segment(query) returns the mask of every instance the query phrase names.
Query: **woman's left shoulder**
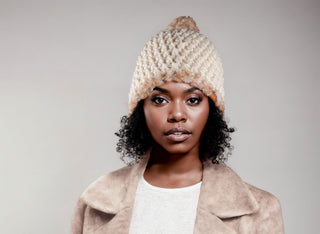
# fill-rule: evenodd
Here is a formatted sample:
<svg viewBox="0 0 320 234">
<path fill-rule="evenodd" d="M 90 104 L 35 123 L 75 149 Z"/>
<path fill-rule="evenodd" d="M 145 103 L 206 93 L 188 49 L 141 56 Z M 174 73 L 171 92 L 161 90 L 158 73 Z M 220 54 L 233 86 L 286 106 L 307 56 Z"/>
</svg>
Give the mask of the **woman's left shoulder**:
<svg viewBox="0 0 320 234">
<path fill-rule="evenodd" d="M 247 181 L 242 180 L 241 176 L 237 174 L 234 170 L 229 167 L 225 165 L 231 172 L 231 173 L 235 173 L 241 180 L 245 186 L 246 186 L 257 202 L 259 206 L 259 210 L 261 211 L 268 212 L 273 211 L 277 212 L 281 212 L 281 209 L 280 200 L 273 194 L 272 193 L 246 182 Z"/>
<path fill-rule="evenodd" d="M 234 178 L 238 177 L 248 189 L 255 199 L 260 206 L 267 206 L 270 208 L 279 209 L 280 207 L 280 202 L 278 198 L 273 194 L 272 193 L 248 183 L 241 178 L 242 177 L 230 167 L 224 164 L 223 164 L 219 166 L 221 167 L 225 167 L 228 174 L 232 174 L 234 175 L 233 179 Z M 238 182 L 235 178 L 236 183 L 240 182 L 239 181 Z"/>
<path fill-rule="evenodd" d="M 276 196 L 269 192 L 254 186 L 245 182 L 244 182 L 247 186 L 252 195 L 254 196 L 258 204 L 258 210 L 252 215 L 252 219 L 256 221 L 254 222 L 259 224 L 257 228 L 259 233 L 284 233 L 284 227 L 281 204 L 279 200 Z"/>
<path fill-rule="evenodd" d="M 284 226 L 281 206 L 280 201 L 275 195 L 263 189 L 257 187 L 246 182 L 241 179 L 243 183 L 247 188 L 250 194 L 252 194 L 258 205 L 258 209 L 250 215 L 250 220 L 256 224 L 257 233 L 284 233 Z"/>
<path fill-rule="evenodd" d="M 244 182 L 247 187 L 254 197 L 259 205 L 259 209 L 261 213 L 261 211 L 268 212 L 281 212 L 281 205 L 279 200 L 276 196 L 269 192 L 257 187 L 250 184 L 246 182 Z"/>
</svg>

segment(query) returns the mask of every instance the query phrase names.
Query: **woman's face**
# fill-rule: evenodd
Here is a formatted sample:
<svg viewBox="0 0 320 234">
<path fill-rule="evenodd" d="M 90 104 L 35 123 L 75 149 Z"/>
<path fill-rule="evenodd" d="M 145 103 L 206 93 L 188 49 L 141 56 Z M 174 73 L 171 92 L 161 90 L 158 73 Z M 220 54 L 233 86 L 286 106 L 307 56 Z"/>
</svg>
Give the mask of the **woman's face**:
<svg viewBox="0 0 320 234">
<path fill-rule="evenodd" d="M 144 100 L 144 112 L 147 126 L 155 142 L 169 153 L 172 154 L 187 154 L 187 153 L 195 150 L 199 152 L 200 141 L 201 135 L 205 127 L 209 114 L 209 108 L 208 97 L 200 90 L 185 83 L 171 82 L 167 82 L 159 86 L 154 88 L 151 94 Z"/>
</svg>

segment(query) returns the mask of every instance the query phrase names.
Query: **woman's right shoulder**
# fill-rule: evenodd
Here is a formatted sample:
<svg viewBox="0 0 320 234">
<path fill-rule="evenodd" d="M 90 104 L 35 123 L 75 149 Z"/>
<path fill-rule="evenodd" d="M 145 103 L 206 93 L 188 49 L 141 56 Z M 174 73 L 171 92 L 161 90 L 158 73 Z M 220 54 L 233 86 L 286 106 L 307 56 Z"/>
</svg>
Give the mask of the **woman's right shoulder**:
<svg viewBox="0 0 320 234">
<path fill-rule="evenodd" d="M 95 219 L 92 215 L 96 213 L 91 211 L 93 210 L 102 212 L 112 214 L 116 213 L 119 209 L 119 205 L 121 200 L 125 185 L 125 179 L 131 169 L 131 166 L 126 166 L 101 176 L 90 184 L 80 196 L 75 207 L 73 218 L 72 217 L 71 233 L 83 233 L 83 227 L 85 219 Z"/>
<path fill-rule="evenodd" d="M 88 186 L 84 191 L 81 196 L 81 197 L 85 195 L 87 193 L 97 192 L 110 189 L 110 185 L 112 187 L 117 184 L 121 184 L 124 180 L 130 171 L 131 169 L 131 165 L 128 165 L 110 172 L 103 175 L 99 177 L 91 183 Z"/>
<path fill-rule="evenodd" d="M 128 189 L 133 182 L 137 180 L 138 176 L 145 166 L 146 162 L 148 161 L 148 157 L 141 157 L 141 158 L 132 162 L 128 165 L 106 174 L 101 176 L 90 184 L 84 191 L 79 198 L 78 203 L 80 207 L 86 206 L 102 211 L 106 213 L 111 212 L 115 212 L 119 207 L 120 202 L 124 197 Z"/>
</svg>

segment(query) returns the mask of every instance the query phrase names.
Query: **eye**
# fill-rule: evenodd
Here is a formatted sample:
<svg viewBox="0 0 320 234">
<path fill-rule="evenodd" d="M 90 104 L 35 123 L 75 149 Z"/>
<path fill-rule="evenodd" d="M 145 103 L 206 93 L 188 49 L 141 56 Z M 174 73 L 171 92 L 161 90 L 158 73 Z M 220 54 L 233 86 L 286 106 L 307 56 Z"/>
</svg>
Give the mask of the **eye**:
<svg viewBox="0 0 320 234">
<path fill-rule="evenodd" d="M 187 102 L 193 105 L 199 104 L 202 100 L 201 98 L 193 97 L 192 97 L 188 99 Z"/>
<path fill-rule="evenodd" d="M 167 99 L 165 99 L 161 97 L 154 97 L 150 100 L 156 104 L 162 104 L 168 101 L 165 100 Z"/>
</svg>

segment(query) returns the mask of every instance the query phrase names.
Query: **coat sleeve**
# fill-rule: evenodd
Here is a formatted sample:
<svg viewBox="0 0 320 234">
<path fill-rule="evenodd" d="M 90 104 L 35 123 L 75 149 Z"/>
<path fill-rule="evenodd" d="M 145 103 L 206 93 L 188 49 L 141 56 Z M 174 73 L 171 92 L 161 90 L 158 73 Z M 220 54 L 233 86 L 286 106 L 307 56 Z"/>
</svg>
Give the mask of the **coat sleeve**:
<svg viewBox="0 0 320 234">
<path fill-rule="evenodd" d="M 83 202 L 81 198 L 80 198 L 77 203 L 75 209 L 71 224 L 71 234 L 83 234 L 83 230 L 84 222 L 85 211 L 87 207 L 87 205 Z"/>
</svg>

